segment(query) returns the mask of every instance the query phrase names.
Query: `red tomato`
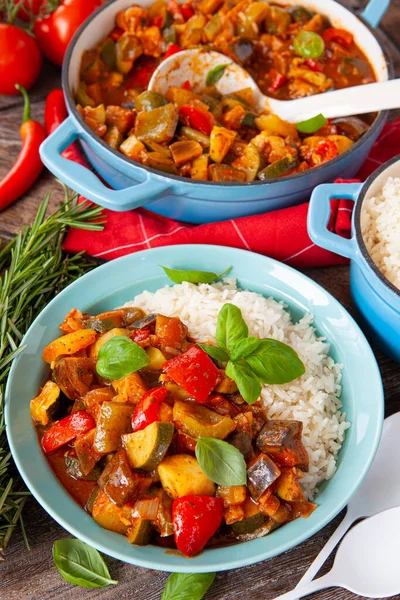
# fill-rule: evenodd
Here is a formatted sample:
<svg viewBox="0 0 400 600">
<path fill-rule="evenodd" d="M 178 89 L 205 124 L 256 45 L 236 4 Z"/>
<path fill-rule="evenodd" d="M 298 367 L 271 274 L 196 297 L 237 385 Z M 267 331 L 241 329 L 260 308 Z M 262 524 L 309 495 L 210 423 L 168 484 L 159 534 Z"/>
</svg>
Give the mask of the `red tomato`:
<svg viewBox="0 0 400 600">
<path fill-rule="evenodd" d="M 63 59 L 69 42 L 80 25 L 102 4 L 102 0 L 63 0 L 59 6 L 51 13 L 43 17 L 39 17 L 35 21 L 33 30 L 42 51 L 48 59 L 58 66 L 62 65 Z"/>
<path fill-rule="evenodd" d="M 25 0 L 22 6 L 18 11 L 17 16 L 21 19 L 25 21 L 30 21 L 32 15 L 38 15 L 42 6 L 45 10 L 47 5 L 47 0 Z M 14 4 L 20 4 L 20 0 L 14 0 Z"/>
<path fill-rule="evenodd" d="M 21 84 L 27 91 L 33 86 L 37 79 L 41 69 L 42 63 L 42 57 L 36 40 L 30 35 L 21 29 L 11 25 L 0 23 L 0 94 L 11 95 L 18 95 L 19 91 L 15 88 L 15 84 Z"/>
</svg>

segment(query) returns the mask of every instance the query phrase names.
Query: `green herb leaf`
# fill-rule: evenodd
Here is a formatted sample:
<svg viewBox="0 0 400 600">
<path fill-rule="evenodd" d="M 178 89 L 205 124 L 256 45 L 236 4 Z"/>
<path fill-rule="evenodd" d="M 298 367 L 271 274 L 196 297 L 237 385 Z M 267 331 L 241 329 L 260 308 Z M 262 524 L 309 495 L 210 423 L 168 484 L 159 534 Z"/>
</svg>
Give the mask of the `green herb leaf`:
<svg viewBox="0 0 400 600">
<path fill-rule="evenodd" d="M 254 403 L 259 397 L 261 393 L 261 386 L 259 378 L 257 376 L 245 362 L 239 362 L 235 363 L 229 360 L 226 370 L 227 375 L 236 382 L 240 393 L 246 402 L 250 405 Z"/>
<path fill-rule="evenodd" d="M 220 64 L 222 65 L 218 65 L 209 71 L 207 75 L 206 81 L 206 85 L 210 87 L 214 86 L 221 78 L 223 75 L 225 70 L 228 65 L 226 64 Z"/>
<path fill-rule="evenodd" d="M 97 373 L 102 377 L 113 380 L 118 379 L 137 371 L 149 364 L 150 360 L 145 351 L 137 344 L 125 336 L 115 336 L 104 343 L 98 354 L 98 360 L 96 366 Z"/>
<path fill-rule="evenodd" d="M 260 338 L 248 337 L 241 340 L 235 345 L 230 354 L 231 361 L 236 361 L 240 360 L 253 353 L 257 349 L 261 342 Z"/>
<path fill-rule="evenodd" d="M 236 306 L 227 302 L 221 309 L 218 315 L 217 321 L 216 336 L 218 346 L 231 352 L 237 343 L 248 336 L 248 328 L 242 316 L 240 309 Z"/>
<path fill-rule="evenodd" d="M 197 345 L 210 356 L 215 360 L 222 362 L 226 362 L 230 359 L 229 358 L 228 354 L 221 348 L 215 346 L 211 346 L 204 344 L 202 344 L 198 343 Z"/>
<path fill-rule="evenodd" d="M 216 573 L 205 573 L 191 574 L 173 573 L 168 579 L 160 600 L 201 600 L 214 581 L 216 576 Z"/>
<path fill-rule="evenodd" d="M 245 485 L 247 480 L 246 465 L 243 455 L 236 447 L 224 441 L 213 438 L 202 437 L 198 439 L 195 451 L 196 457 L 202 470 L 209 479 L 220 485 L 224 486 Z"/>
<path fill-rule="evenodd" d="M 224 271 L 220 274 L 210 272 L 191 270 L 183 270 L 171 269 L 164 266 L 160 265 L 165 272 L 168 277 L 175 283 L 179 284 L 183 282 L 187 282 L 196 284 L 199 283 L 210 283 L 225 276 L 232 268 L 232 266 L 229 267 Z"/>
<path fill-rule="evenodd" d="M 262 339 L 257 349 L 249 356 L 245 357 L 245 362 L 258 379 L 262 382 L 268 384 L 281 384 L 289 382 L 304 374 L 305 370 L 304 365 L 294 350 L 288 345 L 273 339 Z"/>
<path fill-rule="evenodd" d="M 326 125 L 329 121 L 321 114 L 316 115 L 316 116 L 304 121 L 297 123 L 296 127 L 299 132 L 307 134 L 311 134 L 314 133 Z"/>
<path fill-rule="evenodd" d="M 99 552 L 81 541 L 76 539 L 67 538 L 55 541 L 53 547 L 53 559 L 56 566 L 64 579 L 69 582 L 76 585 L 87 588 L 100 588 L 105 587 L 111 584 L 117 584 L 118 582 L 111 579 L 107 566 Z"/>
</svg>

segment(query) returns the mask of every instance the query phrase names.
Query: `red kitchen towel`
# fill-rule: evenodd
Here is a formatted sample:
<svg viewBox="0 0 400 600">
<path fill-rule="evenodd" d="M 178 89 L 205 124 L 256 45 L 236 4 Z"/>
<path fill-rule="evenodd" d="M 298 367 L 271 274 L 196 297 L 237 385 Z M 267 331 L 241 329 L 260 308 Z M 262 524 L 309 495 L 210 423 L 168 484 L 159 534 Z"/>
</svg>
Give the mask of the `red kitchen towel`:
<svg viewBox="0 0 400 600">
<path fill-rule="evenodd" d="M 189 225 L 154 214 L 144 209 L 121 213 L 104 210 L 107 221 L 103 231 L 95 232 L 70 229 L 63 248 L 72 253 L 83 251 L 99 259 L 109 260 L 144 249 L 176 244 L 215 244 L 250 250 L 279 260 L 296 267 L 315 266 L 322 266 L 348 263 L 346 259 L 316 246 L 310 239 L 307 232 L 307 220 L 308 202 L 297 206 L 267 213 L 226 221 L 200 225 Z M 400 117 L 385 127 L 358 175 L 359 180 L 363 181 L 372 172 L 384 162 L 400 152 Z M 346 200 L 331 201 L 332 212 L 329 226 L 331 230 L 344 237 L 350 237 L 353 202 Z"/>
</svg>

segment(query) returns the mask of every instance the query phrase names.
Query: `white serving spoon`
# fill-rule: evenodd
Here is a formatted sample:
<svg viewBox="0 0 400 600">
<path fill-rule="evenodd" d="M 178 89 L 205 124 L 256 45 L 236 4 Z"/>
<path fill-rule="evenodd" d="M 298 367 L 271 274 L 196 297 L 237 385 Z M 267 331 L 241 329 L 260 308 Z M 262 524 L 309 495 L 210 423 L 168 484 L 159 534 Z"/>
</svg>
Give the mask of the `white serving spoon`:
<svg viewBox="0 0 400 600">
<path fill-rule="evenodd" d="M 287 121 L 297 123 L 311 118 L 321 113 L 327 118 L 333 118 L 365 113 L 400 107 L 400 79 L 368 84 L 362 86 L 352 87 L 294 100 L 284 101 L 269 98 L 262 93 L 253 79 L 243 68 L 226 56 L 214 51 L 207 51 L 200 49 L 192 49 L 179 52 L 162 61 L 153 74 L 147 89 L 158 92 L 164 95 L 171 86 L 181 87 L 185 81 L 189 81 L 194 89 L 200 91 L 206 86 L 207 74 L 215 67 L 221 65 L 227 65 L 222 76 L 216 84 L 217 89 L 223 94 L 229 94 L 244 88 L 252 88 L 257 109 L 275 114 Z"/>
<path fill-rule="evenodd" d="M 400 544 L 400 507 L 396 507 L 364 520 L 353 528 L 346 536 L 339 547 L 332 570 L 322 577 L 278 597 L 274 600 L 296 600 L 299 596 L 303 597 L 316 591 L 330 587 L 341 587 L 361 596 L 369 598 L 386 598 L 395 595 L 400 592 L 400 570 L 399 566 Z"/>
<path fill-rule="evenodd" d="M 354 522 L 361 518 L 369 517 L 393 507 L 400 506 L 400 462 L 398 458 L 400 454 L 400 412 L 385 419 L 380 443 L 375 458 L 368 472 L 361 485 L 351 499 L 348 505 L 345 517 L 303 576 L 297 587 L 301 586 L 311 581 L 344 535 Z"/>
</svg>

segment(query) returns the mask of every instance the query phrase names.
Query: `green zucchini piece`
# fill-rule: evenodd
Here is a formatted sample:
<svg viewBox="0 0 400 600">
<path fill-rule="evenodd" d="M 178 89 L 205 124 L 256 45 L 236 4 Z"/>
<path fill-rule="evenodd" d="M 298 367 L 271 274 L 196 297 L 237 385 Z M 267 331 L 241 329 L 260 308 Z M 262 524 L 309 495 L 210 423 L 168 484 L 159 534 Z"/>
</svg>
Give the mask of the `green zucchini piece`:
<svg viewBox="0 0 400 600">
<path fill-rule="evenodd" d="M 135 109 L 138 111 L 149 111 L 163 106 L 169 103 L 162 95 L 157 92 L 151 90 L 147 90 L 138 95 L 135 101 Z"/>
<path fill-rule="evenodd" d="M 261 180 L 266 180 L 279 177 L 283 175 L 287 172 L 297 167 L 299 164 L 298 158 L 296 156 L 288 155 L 281 159 L 271 164 L 267 167 L 258 173 L 258 178 Z"/>
<path fill-rule="evenodd" d="M 97 452 L 104 454 L 115 451 L 120 447 L 121 435 L 125 434 L 131 431 L 131 420 L 132 414 L 135 408 L 133 404 L 110 401 L 102 404 L 99 412 L 99 416 L 96 428 L 96 432 L 94 440 L 94 447 Z"/>
<path fill-rule="evenodd" d="M 85 510 L 90 514 L 92 514 L 93 510 L 93 506 L 101 490 L 97 485 L 92 491 L 87 501 L 85 506 Z"/>
<path fill-rule="evenodd" d="M 152 521 L 146 520 L 140 518 L 136 518 L 128 529 L 127 533 L 128 541 L 132 544 L 142 546 L 149 544 L 152 528 Z"/>
<path fill-rule="evenodd" d="M 268 519 L 268 521 L 264 523 L 251 532 L 239 534 L 235 534 L 236 539 L 241 542 L 251 541 L 259 538 L 264 537 L 270 533 L 279 526 L 279 525 L 272 520 L 273 519 Z"/>
<path fill-rule="evenodd" d="M 115 41 L 111 38 L 106 38 L 102 46 L 100 54 L 101 58 L 105 64 L 111 68 L 111 69 L 115 69 L 116 65 L 116 46 Z"/>
<path fill-rule="evenodd" d="M 101 469 L 95 466 L 89 473 L 85 475 L 82 471 L 80 465 L 79 458 L 66 454 L 64 456 L 64 460 L 66 468 L 66 472 L 73 478 L 79 480 L 93 481 L 97 481 L 101 473 Z"/>
<path fill-rule="evenodd" d="M 125 449 L 127 453 L 130 466 L 135 469 L 140 469 L 146 471 L 153 471 L 163 459 L 171 443 L 174 430 L 174 424 L 167 422 L 154 422 L 142 430 L 122 436 L 122 445 Z"/>
<path fill-rule="evenodd" d="M 265 520 L 265 516 L 260 512 L 253 515 L 235 523 L 231 526 L 234 533 L 238 535 L 253 533 L 257 529 L 262 526 Z"/>
</svg>

